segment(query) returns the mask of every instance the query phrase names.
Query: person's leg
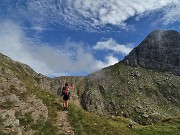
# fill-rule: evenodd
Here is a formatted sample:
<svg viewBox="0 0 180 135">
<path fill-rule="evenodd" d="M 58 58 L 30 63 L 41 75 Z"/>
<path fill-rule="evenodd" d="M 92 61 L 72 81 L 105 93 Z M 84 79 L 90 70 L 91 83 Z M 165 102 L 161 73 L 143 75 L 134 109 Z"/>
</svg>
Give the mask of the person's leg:
<svg viewBox="0 0 180 135">
<path fill-rule="evenodd" d="M 67 109 L 68 107 L 68 100 L 70 99 L 70 95 L 68 95 L 67 100 Z"/>
<path fill-rule="evenodd" d="M 65 101 L 65 106 L 64 106 L 67 111 L 67 105 L 68 107 L 67 103 L 68 105 L 67 100 L 63 100 Z"/>
<path fill-rule="evenodd" d="M 68 109 L 68 101 L 69 97 L 67 96 L 63 98 L 64 100 L 64 111 L 67 111 Z"/>
<path fill-rule="evenodd" d="M 67 99 L 66 106 L 66 110 L 68 110 L 68 101 Z"/>
<path fill-rule="evenodd" d="M 66 107 L 65 100 L 62 101 L 64 101 L 63 104 L 63 111 L 67 110 L 66 109 Z"/>
</svg>

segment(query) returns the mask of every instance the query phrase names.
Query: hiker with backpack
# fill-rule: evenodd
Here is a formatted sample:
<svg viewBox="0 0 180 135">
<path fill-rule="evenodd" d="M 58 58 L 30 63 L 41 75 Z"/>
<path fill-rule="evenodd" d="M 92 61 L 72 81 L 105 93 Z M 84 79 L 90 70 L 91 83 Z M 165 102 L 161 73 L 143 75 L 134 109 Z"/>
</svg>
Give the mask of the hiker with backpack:
<svg viewBox="0 0 180 135">
<path fill-rule="evenodd" d="M 64 102 L 63 107 L 64 107 L 63 111 L 68 111 L 68 101 L 70 98 L 70 89 L 67 82 L 66 84 L 65 82 L 65 85 L 62 90 L 62 93 Z"/>
</svg>

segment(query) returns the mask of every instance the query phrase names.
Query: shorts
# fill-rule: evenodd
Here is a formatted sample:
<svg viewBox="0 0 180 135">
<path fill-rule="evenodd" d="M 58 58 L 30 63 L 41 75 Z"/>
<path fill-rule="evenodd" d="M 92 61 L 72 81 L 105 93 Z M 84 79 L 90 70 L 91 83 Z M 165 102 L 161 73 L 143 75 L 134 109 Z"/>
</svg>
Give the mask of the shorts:
<svg viewBox="0 0 180 135">
<path fill-rule="evenodd" d="M 69 95 L 64 95 L 63 98 L 63 100 L 69 100 Z"/>
</svg>

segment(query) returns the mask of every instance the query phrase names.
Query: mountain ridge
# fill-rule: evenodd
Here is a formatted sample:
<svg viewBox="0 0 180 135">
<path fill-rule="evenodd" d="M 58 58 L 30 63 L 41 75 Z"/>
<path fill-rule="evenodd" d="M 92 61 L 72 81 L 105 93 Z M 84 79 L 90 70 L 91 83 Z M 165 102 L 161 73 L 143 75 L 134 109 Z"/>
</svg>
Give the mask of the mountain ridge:
<svg viewBox="0 0 180 135">
<path fill-rule="evenodd" d="M 180 34 L 175 31 L 165 31 L 155 30 L 148 35 L 143 41 L 126 56 L 123 60 L 116 64 L 91 74 L 86 78 L 86 88 L 83 94 L 82 99 L 82 104 L 84 108 L 100 115 L 107 115 L 107 117 L 112 115 L 128 117 L 141 124 L 151 124 L 156 122 L 164 117 L 169 117 L 173 116 L 180 115 L 180 76 L 179 78 L 180 69 L 179 64 L 177 67 L 175 61 L 180 59 Z M 177 57 L 173 58 L 176 53 Z M 168 48 L 172 47 L 172 49 Z"/>
<path fill-rule="evenodd" d="M 138 66 L 142 67 L 147 68 L 164 71 L 168 71 L 173 73 L 176 75 L 180 75 L 180 33 L 176 31 L 172 30 L 164 31 L 160 30 L 156 30 L 152 32 L 145 38 L 145 39 L 126 56 L 122 61 L 131 66 Z"/>
<path fill-rule="evenodd" d="M 140 130 L 151 132 L 150 133 L 155 131 L 159 134 L 169 132 L 164 131 L 164 122 L 170 122 L 168 129 L 170 129 L 172 122 L 177 123 L 170 133 L 174 134 L 178 128 L 180 113 L 180 76 L 170 71 L 159 69 L 146 68 L 139 65 L 131 65 L 125 61 L 128 56 L 124 60 L 114 65 L 102 69 L 84 77 L 70 77 L 64 76 L 53 78 L 48 78 L 48 77 L 37 73 L 27 65 L 17 62 L 2 54 L 0 54 L 0 105 L 0 134 L 7 134 L 11 133 L 18 134 L 52 134 L 50 133 L 56 134 L 60 133 L 67 134 L 79 134 L 97 133 L 102 134 L 126 134 L 139 135 L 144 133 Z M 61 98 L 57 97 L 57 94 L 61 93 L 61 87 L 63 86 L 64 82 L 75 83 L 75 89 L 72 93 L 71 99 L 71 103 L 75 104 L 78 106 L 70 105 L 70 112 L 67 116 L 73 126 L 74 130 L 70 130 L 69 133 L 63 130 L 63 120 L 56 121 L 61 118 L 62 102 Z M 153 125 L 162 121 L 162 129 L 158 131 L 157 127 L 146 126 L 145 128 L 138 125 Z M 150 37 L 155 36 L 151 32 Z M 177 35 L 177 32 L 171 31 L 176 35 Z M 102 127 L 105 130 L 99 131 Z M 123 130 L 119 130 L 119 125 Z M 129 126 L 134 128 L 129 130 Z M 81 104 L 84 109 L 84 111 L 80 106 Z M 129 56 L 133 56 L 133 52 Z M 59 126 L 58 122 L 62 122 Z M 86 109 L 89 112 L 85 112 Z"/>
</svg>

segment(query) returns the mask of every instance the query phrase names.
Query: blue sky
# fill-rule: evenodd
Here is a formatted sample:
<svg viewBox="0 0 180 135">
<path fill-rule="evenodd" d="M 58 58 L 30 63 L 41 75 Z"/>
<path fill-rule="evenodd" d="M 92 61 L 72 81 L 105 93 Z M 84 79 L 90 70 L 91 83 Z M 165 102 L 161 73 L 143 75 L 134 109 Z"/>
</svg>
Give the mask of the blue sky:
<svg viewBox="0 0 180 135">
<path fill-rule="evenodd" d="M 168 30 L 171 29 L 180 31 L 180 0 L 119 0 L 56 0 L 0 0 L 0 52 L 10 57 L 14 60 L 27 64 L 37 72 L 49 76 L 76 75 L 87 75 L 102 68 L 112 65 L 121 60 L 135 47 L 152 31 L 156 29 Z"/>
</svg>

